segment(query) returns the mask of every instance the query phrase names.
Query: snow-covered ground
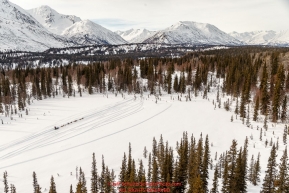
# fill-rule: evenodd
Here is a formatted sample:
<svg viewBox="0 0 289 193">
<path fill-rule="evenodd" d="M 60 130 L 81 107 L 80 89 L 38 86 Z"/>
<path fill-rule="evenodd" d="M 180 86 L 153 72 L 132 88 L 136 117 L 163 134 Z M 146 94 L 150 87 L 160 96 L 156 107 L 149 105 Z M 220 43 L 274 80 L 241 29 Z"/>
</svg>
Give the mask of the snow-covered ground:
<svg viewBox="0 0 289 193">
<path fill-rule="evenodd" d="M 210 142 L 214 144 L 210 149 L 213 160 L 217 150 L 218 156 L 229 148 L 233 139 L 237 139 L 239 147 L 243 146 L 246 135 L 249 139 L 249 161 L 253 153 L 256 158 L 259 151 L 261 155 L 261 166 L 262 172 L 261 179 L 263 179 L 271 146 L 265 147 L 264 142 L 266 138 L 270 141 L 271 137 L 275 140 L 279 136 L 278 163 L 284 147 L 281 142 L 284 125 L 280 124 L 275 127 L 275 139 L 272 133 L 272 124 L 269 124 L 269 128 L 261 143 L 259 139 L 259 132 L 255 126 L 261 127 L 263 123 L 253 123 L 253 129 L 247 127 L 238 119 L 231 122 L 233 112 L 227 112 L 223 107 L 214 109 L 212 101 L 217 99 L 215 93 L 209 93 L 208 99 L 204 99 L 200 96 L 191 98 L 193 99 L 187 103 L 183 94 L 182 101 L 177 101 L 178 95 L 163 95 L 156 104 L 154 96 L 146 94 L 141 98 L 138 94 L 135 101 L 133 95 L 125 95 L 123 99 L 121 93 L 116 96 L 112 94 L 105 95 L 99 94 L 78 96 L 69 98 L 58 97 L 39 101 L 34 100 L 29 107 L 28 115 L 21 111 L 22 117 L 14 114 L 13 120 L 9 120 L 1 114 L 4 124 L 0 126 L 0 174 L 7 170 L 9 184 L 14 184 L 19 192 L 32 192 L 32 172 L 35 171 L 38 177 L 38 181 L 44 192 L 49 192 L 50 176 L 54 176 L 58 192 L 68 192 L 71 183 L 74 189 L 77 182 L 75 174 L 76 167 L 82 167 L 87 179 L 87 184 L 90 188 L 90 172 L 93 152 L 95 152 L 98 166 L 98 172 L 101 172 L 101 158 L 104 154 L 105 163 L 111 169 L 115 170 L 118 178 L 123 152 L 128 152 L 128 146 L 130 141 L 132 146 L 132 155 L 135 160 L 143 159 L 146 166 L 148 161 L 143 156 L 144 145 L 150 152 L 153 136 L 158 141 L 162 133 L 164 141 L 168 140 L 170 145 L 175 147 L 176 141 L 180 140 L 184 131 L 188 132 L 189 136 L 193 133 L 198 140 L 200 134 L 209 135 Z M 248 192 L 259 192 L 261 188 L 249 185 Z M 213 175 L 213 170 L 210 170 L 210 186 Z M 0 190 L 3 190 L 3 183 L 0 183 Z M 54 126 L 61 127 L 54 131 Z M 253 135 L 253 141 L 249 138 Z"/>
</svg>

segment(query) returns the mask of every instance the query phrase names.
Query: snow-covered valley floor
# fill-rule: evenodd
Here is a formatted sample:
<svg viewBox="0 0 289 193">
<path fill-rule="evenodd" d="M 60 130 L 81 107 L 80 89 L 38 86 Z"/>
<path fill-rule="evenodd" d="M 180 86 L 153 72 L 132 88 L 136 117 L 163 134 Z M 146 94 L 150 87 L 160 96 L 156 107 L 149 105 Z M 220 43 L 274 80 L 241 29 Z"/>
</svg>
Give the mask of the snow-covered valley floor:
<svg viewBox="0 0 289 193">
<path fill-rule="evenodd" d="M 219 155 L 229 149 L 233 139 L 238 140 L 238 147 L 243 146 L 246 135 L 249 139 L 249 164 L 252 153 L 256 159 L 258 152 L 261 152 L 261 182 L 263 178 L 271 146 L 265 147 L 264 142 L 267 137 L 269 142 L 272 136 L 274 143 L 279 135 L 278 164 L 285 146 L 282 143 L 282 137 L 284 124 L 278 124 L 273 129 L 271 122 L 262 142 L 259 139 L 260 131 L 255 128 L 263 126 L 263 122 L 253 124 L 253 129 L 246 127 L 239 118 L 235 121 L 234 109 L 230 112 L 225 111 L 224 107 L 215 109 L 212 100 L 216 100 L 215 94 L 209 94 L 208 99 L 203 99 L 202 96 L 192 98 L 192 101 L 186 102 L 183 95 L 182 101 L 177 101 L 178 95 L 164 95 L 156 104 L 154 96 L 144 95 L 142 100 L 138 94 L 135 101 L 134 96 L 125 94 L 125 99 L 120 95 L 108 94 L 108 96 L 100 94 L 88 95 L 84 94 L 83 98 L 78 96 L 69 98 L 58 97 L 34 102 L 28 107 L 28 115 L 21 111 L 22 117 L 14 114 L 13 121 L 1 115 L 4 124 L 0 124 L 0 172 L 8 171 L 8 182 L 15 185 L 19 193 L 33 192 L 32 179 L 32 171 L 36 172 L 42 192 L 49 192 L 50 178 L 52 174 L 55 179 L 57 191 L 61 193 L 68 192 L 71 183 L 74 190 L 77 182 L 75 174 L 76 167 L 82 167 L 86 177 L 88 187 L 90 187 L 90 172 L 93 152 L 95 153 L 98 166 L 98 172 L 101 172 L 101 158 L 104 154 L 105 163 L 111 169 L 115 170 L 117 178 L 120 170 L 123 153 L 128 151 L 129 141 L 132 146 L 132 155 L 135 160 L 142 159 L 147 166 L 147 160 L 143 156 L 143 150 L 145 146 L 151 151 L 153 136 L 158 141 L 162 133 L 164 141 L 169 141 L 170 146 L 175 147 L 176 141 L 180 140 L 184 131 L 188 132 L 190 137 L 192 133 L 198 139 L 202 132 L 204 136 L 208 134 L 211 145 L 211 156 L 214 160 L 215 152 Z M 248 192 L 260 192 L 260 186 L 255 187 L 249 184 Z M 210 187 L 214 170 L 210 170 Z M 3 183 L 0 183 L 0 193 L 3 189 Z M 234 114 L 234 121 L 229 120 Z M 249 138 L 252 134 L 253 140 Z M 221 187 L 221 180 L 218 185 Z M 59 129 L 55 130 L 56 125 Z"/>
</svg>

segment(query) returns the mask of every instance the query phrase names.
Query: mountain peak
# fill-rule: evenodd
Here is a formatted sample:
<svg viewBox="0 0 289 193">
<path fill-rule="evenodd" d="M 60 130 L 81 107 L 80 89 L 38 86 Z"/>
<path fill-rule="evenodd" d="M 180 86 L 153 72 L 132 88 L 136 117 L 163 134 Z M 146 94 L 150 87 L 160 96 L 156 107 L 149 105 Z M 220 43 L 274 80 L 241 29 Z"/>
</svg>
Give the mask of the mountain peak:
<svg viewBox="0 0 289 193">
<path fill-rule="evenodd" d="M 79 21 L 81 21 L 81 19 L 80 18 L 73 15 L 64 15 L 59 13 L 50 7 L 46 5 L 44 5 L 37 8 L 31 9 L 27 11 L 40 23 L 48 30 L 53 33 L 60 35 L 66 28 Z"/>
<path fill-rule="evenodd" d="M 96 25 L 100 26 L 94 22 L 90 20 L 86 19 L 87 20 L 83 20 L 79 22 L 82 23 L 86 25 Z"/>
<path fill-rule="evenodd" d="M 118 35 L 107 29 L 89 20 L 82 20 L 84 21 L 77 22 L 69 27 L 63 31 L 62 35 L 66 37 L 68 37 L 75 41 L 79 44 L 108 44 L 121 44 L 128 43 Z"/>
<path fill-rule="evenodd" d="M 59 14 L 59 13 L 47 5 L 42 5 L 42 6 L 35 8 L 27 10 L 28 12 L 33 13 L 39 15 L 47 16 L 51 17 L 51 14 Z"/>
<path fill-rule="evenodd" d="M 53 11 L 51 10 L 56 11 L 49 6 L 47 5 L 43 5 L 39 7 L 38 8 L 38 9 L 47 10 Z M 37 9 L 37 8 L 36 7 L 36 9 Z"/>
<path fill-rule="evenodd" d="M 148 29 L 143 28 L 137 29 L 133 29 L 133 28 L 126 31 L 118 31 L 114 32 L 116 33 L 122 37 L 122 38 L 131 43 L 141 43 L 146 39 L 154 35 L 157 32 L 146 30 Z"/>
<path fill-rule="evenodd" d="M 67 45 L 72 45 L 64 38 L 51 33 L 45 28 L 29 13 L 25 10 L 18 6 L 6 0 L 0 0 L 1 7 L 0 16 L 1 20 L 4 19 L 6 21 L 1 23 L 0 33 L 1 35 L 0 39 L 1 49 L 24 50 L 30 51 L 43 50 L 47 49 L 51 47 L 63 47 Z"/>
</svg>

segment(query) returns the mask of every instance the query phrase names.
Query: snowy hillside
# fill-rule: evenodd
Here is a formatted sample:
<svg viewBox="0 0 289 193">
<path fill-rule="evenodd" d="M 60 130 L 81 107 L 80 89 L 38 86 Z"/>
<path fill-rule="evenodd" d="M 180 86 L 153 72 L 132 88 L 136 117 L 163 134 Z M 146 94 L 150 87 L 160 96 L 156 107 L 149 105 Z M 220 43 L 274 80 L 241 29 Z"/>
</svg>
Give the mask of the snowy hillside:
<svg viewBox="0 0 289 193">
<path fill-rule="evenodd" d="M 240 33 L 236 32 L 228 33 L 232 36 L 239 40 L 244 42 L 249 45 L 267 45 L 284 46 L 289 45 L 289 31 L 284 31 L 278 32 L 270 30 L 271 31 L 257 31 Z"/>
<path fill-rule="evenodd" d="M 40 23 L 47 29 L 51 32 L 56 34 L 61 35 L 64 30 L 72 25 L 76 22 L 77 22 L 82 20 L 78 17 L 73 15 L 64 15 L 59 13 L 53 9 L 48 6 L 42 6 L 37 8 L 28 10 L 28 14 L 29 13 Z"/>
<path fill-rule="evenodd" d="M 232 37 L 219 29 L 213 25 L 204 23 L 200 23 L 188 21 L 181 21 L 165 29 L 158 32 L 153 36 L 144 41 L 146 43 L 154 43 L 177 44 L 196 44 L 201 45 L 199 44 L 220 45 L 241 45 L 242 42 Z"/>
<path fill-rule="evenodd" d="M 118 31 L 114 32 L 116 33 L 122 37 L 124 39 L 130 43 L 141 43 L 145 40 L 149 38 L 155 34 L 157 32 L 155 31 L 150 31 L 146 29 L 142 28 L 144 29 L 132 29 L 125 31 Z"/>
<path fill-rule="evenodd" d="M 138 94 L 135 101 L 133 95 L 127 95 L 123 98 L 109 93 L 108 97 L 98 94 L 90 96 L 85 94 L 82 98 L 78 96 L 69 99 L 59 96 L 54 99 L 48 99 L 41 101 L 35 101 L 28 108 L 29 115 L 22 113 L 22 118 L 15 114 L 12 121 L 2 116 L 5 124 L 1 126 L 0 145 L 0 173 L 7 171 L 9 183 L 15 184 L 18 192 L 32 192 L 32 171 L 37 172 L 38 181 L 45 193 L 49 191 L 49 180 L 52 174 L 54 176 L 58 192 L 67 192 L 71 183 L 74 189 L 77 182 L 75 174 L 76 167 L 81 167 L 87 176 L 87 186 L 90 187 L 91 156 L 95 151 L 98 168 L 101 168 L 101 156 L 104 155 L 105 163 L 118 174 L 120 170 L 123 152 L 127 150 L 129 141 L 132 145 L 132 156 L 136 159 L 142 159 L 147 166 L 148 159 L 143 158 L 143 149 L 145 145 L 150 151 L 152 138 L 159 139 L 160 135 L 172 145 L 182 137 L 183 131 L 187 131 L 189 135 L 200 136 L 201 132 L 204 136 L 208 134 L 210 141 L 213 145 L 210 149 L 213 158 L 216 151 L 218 155 L 229 148 L 233 139 L 237 140 L 240 146 L 246 137 L 253 136 L 249 143 L 249 156 L 256 155 L 261 151 L 261 169 L 264 174 L 270 150 L 270 146 L 265 149 L 264 142 L 259 141 L 259 132 L 255 126 L 262 127 L 262 123 L 254 124 L 254 129 L 249 128 L 242 124 L 240 119 L 230 122 L 231 113 L 219 108 L 214 110 L 213 100 L 216 96 L 214 92 L 208 96 L 210 100 L 203 99 L 202 96 L 195 98 L 190 102 L 185 102 L 185 96 L 181 97 L 181 101 L 177 101 L 178 95 L 164 95 L 156 105 L 154 96 L 146 94 L 142 100 Z M 273 129 L 270 127 L 265 138 L 269 139 L 272 137 L 276 141 L 277 136 L 281 137 L 283 126 L 279 125 L 274 130 L 276 135 L 272 134 Z M 253 193 L 258 193 L 261 187 L 249 185 L 248 192 Z M 54 130 L 54 126 L 61 126 L 66 125 L 58 130 Z M 283 144 L 278 154 L 282 154 Z M 210 169 L 210 180 L 212 180 L 212 173 Z M 1 183 L 0 188 L 3 189 L 3 183 Z"/>
<path fill-rule="evenodd" d="M 117 34 L 89 20 L 83 20 L 85 21 L 81 21 L 77 22 L 65 30 L 62 34 L 65 37 L 67 37 L 81 45 L 96 44 L 122 44 L 127 43 L 126 41 Z"/>
<path fill-rule="evenodd" d="M 190 166 L 198 160 L 192 158 L 204 156 L 201 167 L 206 168 L 208 189 L 212 189 L 215 167 L 220 171 L 218 190 L 225 186 L 226 168 L 233 165 L 237 167 L 242 161 L 244 170 L 243 174 L 247 193 L 260 193 L 271 149 L 276 145 L 277 149 L 276 161 L 278 165 L 284 150 L 287 146 L 289 132 L 286 125 L 289 121 L 286 96 L 282 101 L 278 120 L 273 123 L 270 115 L 262 113 L 263 104 L 253 100 L 260 90 L 257 86 L 261 75 L 267 83 L 267 65 L 277 57 L 285 66 L 289 64 L 289 49 L 271 49 L 276 52 L 266 55 L 262 53 L 269 53 L 264 47 L 255 55 L 240 52 L 245 48 L 224 49 L 223 53 L 213 56 L 213 52 L 197 56 L 193 55 L 169 60 L 162 64 L 163 59 L 152 58 L 138 61 L 113 59 L 104 63 L 80 64 L 37 70 L 23 66 L 15 70 L 5 70 L 6 78 L 12 81 L 2 81 L 0 92 L 0 173 L 8 172 L 8 183 L 16 186 L 19 193 L 33 192 L 32 179 L 32 171 L 36 172 L 39 184 L 43 193 L 49 192 L 51 174 L 54 176 L 57 192 L 68 192 L 71 184 L 75 191 L 78 178 L 77 173 L 81 167 L 85 175 L 87 190 L 90 188 L 92 153 L 96 155 L 98 174 L 102 174 L 102 154 L 109 171 L 114 170 L 115 179 L 118 183 L 124 155 L 123 151 L 127 153 L 130 142 L 132 150 L 131 154 L 136 166 L 132 170 L 138 171 L 141 159 L 149 182 L 153 179 L 147 173 L 149 166 L 158 177 L 163 174 L 164 168 L 161 164 L 162 149 L 160 135 L 166 147 L 170 146 L 171 157 L 163 160 L 172 160 L 166 164 L 176 171 L 182 166 L 188 171 Z M 242 98 L 232 96 L 226 91 L 232 84 L 241 89 L 237 83 L 230 81 L 236 77 L 244 81 L 255 74 L 257 82 L 253 82 L 254 86 L 247 96 L 251 100 L 245 104 L 245 95 L 243 90 Z M 202 136 L 203 141 L 208 134 L 208 142 L 192 140 L 184 149 L 184 143 L 178 143 L 183 136 L 183 132 L 187 132 L 190 140 L 192 135 L 197 140 Z M 151 152 L 154 137 L 159 142 L 152 159 L 145 155 L 145 149 Z M 289 79 L 287 69 L 283 71 L 281 64 L 277 74 L 272 76 L 281 77 L 286 74 L 286 83 Z M 161 78 L 168 77 L 168 83 L 158 84 L 154 75 L 157 71 Z M 232 68 L 236 69 L 236 74 L 246 70 L 243 76 L 229 75 Z M 252 175 L 253 169 L 259 180 L 253 185 Z M 258 169 L 254 169 L 259 152 L 261 156 Z M 173 171 L 174 182 L 178 182 L 180 174 Z M 231 176 L 239 176 L 238 169 L 229 171 Z M 251 69 L 261 63 L 258 69 L 251 71 L 243 68 Z M 252 64 L 247 64 L 246 58 L 252 58 Z M 33 72 L 40 72 L 38 78 L 34 78 Z M 223 70 L 225 79 L 217 74 Z M 193 70 L 190 64 L 199 63 Z M 212 71 L 206 67 L 214 63 Z M 4 183 L 0 183 L 0 190 L 4 188 Z M 155 62 L 159 68 L 154 71 Z M 203 150 L 203 143 L 209 151 Z M 223 61 L 231 61 L 225 66 Z M 243 83 L 243 87 L 252 86 Z M 190 151 L 183 154 L 181 150 Z M 208 55 L 212 58 L 206 61 Z M 163 182 L 160 177 L 157 182 Z M 246 138 L 248 143 L 243 145 Z M 194 86 L 190 85 L 194 79 Z M 179 157 L 187 155 L 185 159 Z M 277 55 L 282 50 L 286 51 Z M 67 49 L 69 53 L 74 51 Z M 119 65 L 126 68 L 118 68 Z M 235 66 L 241 66 L 238 70 Z M 200 81 L 199 91 L 197 88 Z M 217 58 L 221 61 L 215 62 Z M 240 114 L 246 112 L 245 116 Z M 233 145 L 235 139 L 237 144 Z"/>
<path fill-rule="evenodd" d="M 62 47 L 74 45 L 68 41 L 64 38 L 60 36 L 53 34 L 47 30 L 39 23 L 27 12 L 18 6 L 13 4 L 6 0 L 0 0 L 0 43 L 1 47 L 0 50 L 10 49 L 15 50 L 43 51 L 51 47 Z"/>
</svg>

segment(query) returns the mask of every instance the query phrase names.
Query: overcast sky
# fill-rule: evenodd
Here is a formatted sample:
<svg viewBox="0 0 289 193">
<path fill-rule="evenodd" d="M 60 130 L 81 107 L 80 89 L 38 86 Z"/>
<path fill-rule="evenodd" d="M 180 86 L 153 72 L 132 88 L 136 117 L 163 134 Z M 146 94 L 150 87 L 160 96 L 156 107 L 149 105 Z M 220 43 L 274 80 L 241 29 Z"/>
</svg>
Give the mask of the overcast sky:
<svg viewBox="0 0 289 193">
<path fill-rule="evenodd" d="M 89 19 L 113 31 L 118 30 L 124 30 L 132 28 L 146 28 L 150 30 L 159 30 L 170 26 L 179 21 L 192 21 L 212 24 L 216 26 L 220 29 L 226 32 L 230 32 L 234 31 L 241 32 L 259 30 L 275 30 L 277 31 L 289 29 L 289 0 L 10 0 L 14 3 L 25 9 L 31 9 L 43 5 L 47 5 L 59 12 L 63 14 L 70 14 L 78 16 L 84 19 Z"/>
</svg>

